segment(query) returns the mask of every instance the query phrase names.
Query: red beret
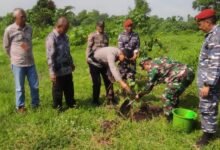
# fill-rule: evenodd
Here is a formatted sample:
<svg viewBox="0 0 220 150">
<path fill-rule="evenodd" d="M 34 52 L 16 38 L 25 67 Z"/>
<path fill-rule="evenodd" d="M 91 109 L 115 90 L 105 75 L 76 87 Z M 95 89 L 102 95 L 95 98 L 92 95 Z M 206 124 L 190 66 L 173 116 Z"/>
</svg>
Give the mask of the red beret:
<svg viewBox="0 0 220 150">
<path fill-rule="evenodd" d="M 215 10 L 211 9 L 206 9 L 202 10 L 199 14 L 198 13 L 195 17 L 196 20 L 201 20 L 215 16 L 216 14 Z"/>
<path fill-rule="evenodd" d="M 133 25 L 133 23 L 131 19 L 128 19 L 124 21 L 124 27 L 127 27 Z"/>
</svg>

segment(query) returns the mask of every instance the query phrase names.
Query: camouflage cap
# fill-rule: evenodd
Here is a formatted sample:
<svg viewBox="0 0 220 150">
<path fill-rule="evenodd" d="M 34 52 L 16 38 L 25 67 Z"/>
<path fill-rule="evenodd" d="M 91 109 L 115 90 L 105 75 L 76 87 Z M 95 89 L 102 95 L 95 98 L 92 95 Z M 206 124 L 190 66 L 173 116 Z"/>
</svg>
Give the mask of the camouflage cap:
<svg viewBox="0 0 220 150">
<path fill-rule="evenodd" d="M 139 66 L 141 66 L 142 67 L 145 62 L 153 59 L 150 57 L 143 57 L 145 58 L 141 58 L 141 60 L 139 64 Z"/>
</svg>

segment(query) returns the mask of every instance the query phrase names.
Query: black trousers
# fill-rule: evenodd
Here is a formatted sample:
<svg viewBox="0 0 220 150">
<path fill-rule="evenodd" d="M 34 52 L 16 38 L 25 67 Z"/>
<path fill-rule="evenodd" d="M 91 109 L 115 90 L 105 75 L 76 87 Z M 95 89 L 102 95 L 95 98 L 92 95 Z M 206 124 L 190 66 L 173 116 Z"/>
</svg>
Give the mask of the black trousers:
<svg viewBox="0 0 220 150">
<path fill-rule="evenodd" d="M 53 100 L 53 107 L 56 108 L 62 107 L 62 102 L 63 92 L 64 94 L 67 106 L 69 107 L 73 107 L 75 105 L 74 94 L 74 85 L 72 77 L 72 74 L 68 74 L 68 75 L 61 76 L 56 78 L 56 82 L 53 82 L 52 90 Z"/>
<path fill-rule="evenodd" d="M 99 100 L 100 91 L 101 85 L 101 76 L 102 76 L 104 83 L 106 91 L 106 94 L 108 101 L 112 101 L 114 98 L 113 84 L 109 79 L 107 75 L 107 68 L 105 67 L 100 68 L 95 66 L 91 64 L 89 64 L 90 72 L 93 84 L 93 100 L 94 102 L 98 102 Z"/>
</svg>

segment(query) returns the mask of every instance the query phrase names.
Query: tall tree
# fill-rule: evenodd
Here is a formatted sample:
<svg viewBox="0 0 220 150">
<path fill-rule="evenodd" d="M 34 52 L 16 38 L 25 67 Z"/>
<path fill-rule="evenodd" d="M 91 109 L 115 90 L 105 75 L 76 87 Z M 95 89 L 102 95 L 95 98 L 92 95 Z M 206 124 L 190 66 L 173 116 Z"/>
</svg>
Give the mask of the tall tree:
<svg viewBox="0 0 220 150">
<path fill-rule="evenodd" d="M 75 8 L 72 6 L 65 6 L 64 8 L 60 8 L 56 10 L 56 14 L 55 15 L 54 20 L 57 20 L 59 17 L 64 16 L 71 22 L 69 23 L 75 25 L 76 23 L 76 18 L 75 20 L 76 16 L 75 14 L 72 10 Z"/>
<path fill-rule="evenodd" d="M 151 10 L 149 7 L 149 6 L 146 0 L 135 0 L 135 7 L 134 9 L 130 9 L 128 16 L 130 18 L 134 21 L 136 26 L 139 28 L 147 27 L 146 26 L 146 21 L 150 18 L 147 16 Z"/>
<path fill-rule="evenodd" d="M 30 22 L 38 26 L 53 25 L 53 19 L 55 15 L 56 10 L 56 6 L 54 2 L 51 0 L 38 0 L 37 4 L 30 10 L 28 10 L 28 18 L 29 22 Z"/>
<path fill-rule="evenodd" d="M 217 15 L 219 18 L 220 14 L 220 0 L 194 0 L 192 6 L 193 4 L 193 8 L 197 10 L 202 10 L 208 8 L 212 8 L 216 10 L 217 11 Z"/>
</svg>

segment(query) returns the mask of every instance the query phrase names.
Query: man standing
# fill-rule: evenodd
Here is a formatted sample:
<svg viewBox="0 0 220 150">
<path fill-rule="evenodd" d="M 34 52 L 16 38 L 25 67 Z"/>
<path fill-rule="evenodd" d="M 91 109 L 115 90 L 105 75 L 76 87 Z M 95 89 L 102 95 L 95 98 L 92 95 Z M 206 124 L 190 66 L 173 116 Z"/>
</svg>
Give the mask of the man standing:
<svg viewBox="0 0 220 150">
<path fill-rule="evenodd" d="M 100 77 L 101 75 L 104 81 L 106 92 L 107 97 L 109 102 L 111 101 L 112 102 L 114 101 L 113 96 L 112 90 L 110 86 L 108 85 L 110 84 L 105 73 L 106 72 L 105 68 L 95 66 L 93 63 L 94 62 L 93 58 L 94 56 L 94 52 L 98 49 L 103 47 L 107 47 L 109 43 L 108 37 L 104 30 L 105 25 L 103 21 L 99 21 L 96 25 L 96 32 L 90 34 L 88 38 L 88 45 L 86 51 L 86 60 L 89 66 L 91 76 L 93 84 L 93 97 L 92 104 L 97 105 L 97 106 L 100 105 L 99 99 L 101 84 L 101 77 Z"/>
<path fill-rule="evenodd" d="M 63 92 L 65 97 L 66 103 L 69 108 L 73 108 L 75 104 L 74 95 L 74 89 L 72 77 L 72 72 L 74 71 L 75 67 L 73 63 L 72 57 L 70 53 L 70 49 L 69 40 L 68 36 L 66 34 L 68 30 L 69 26 L 69 22 L 68 21 L 65 17 L 60 17 L 57 21 L 55 28 L 48 36 L 46 41 L 47 57 L 48 64 L 49 66 L 50 78 L 53 84 L 52 88 L 53 102 L 53 106 L 55 109 L 62 110 L 62 100 Z"/>
<path fill-rule="evenodd" d="M 20 8 L 16 8 L 13 13 L 13 15 L 15 22 L 6 28 L 4 35 L 3 41 L 4 49 L 5 47 L 7 53 L 10 58 L 12 66 L 12 70 L 14 75 L 16 88 L 16 107 L 18 112 L 25 112 L 25 93 L 24 88 L 25 76 L 27 76 L 31 92 L 32 101 L 31 103 L 34 108 L 39 106 L 39 99 L 38 78 L 34 62 L 34 59 L 32 51 L 32 28 L 28 25 L 26 23 L 26 14 L 24 10 Z"/>
<path fill-rule="evenodd" d="M 124 27 L 125 31 L 119 35 L 118 42 L 118 46 L 120 50 L 122 50 L 125 55 L 126 59 L 126 60 L 120 63 L 119 64 L 119 69 L 123 79 L 126 80 L 128 79 L 135 80 L 136 68 L 136 60 L 138 56 L 139 53 L 140 43 L 139 37 L 137 33 L 133 32 L 133 23 L 131 19 L 127 19 L 124 23 Z"/>
<path fill-rule="evenodd" d="M 102 69 L 103 77 L 106 87 L 108 87 L 111 95 L 111 99 L 114 99 L 113 82 L 115 81 L 119 82 L 119 83 L 124 90 L 129 94 L 131 94 L 131 92 L 130 88 L 122 79 L 119 71 L 115 63 L 118 61 L 122 62 L 123 60 L 124 62 L 125 57 L 123 53 L 120 49 L 113 47 L 106 47 L 98 49 L 94 52 L 94 55 L 92 65 L 97 66 L 95 67 L 100 68 L 101 71 Z M 109 97 L 107 97 L 108 99 L 109 101 Z M 108 94 L 107 96 L 109 96 Z"/>
<path fill-rule="evenodd" d="M 201 125 L 203 132 L 202 137 L 197 141 L 196 146 L 201 147 L 208 144 L 213 137 L 214 133 L 216 133 L 217 127 L 218 104 L 219 99 L 220 81 L 219 79 L 220 75 L 220 27 L 216 23 L 217 21 L 216 16 L 216 12 L 212 9 L 206 9 L 202 11 L 196 16 L 195 16 L 199 29 L 206 33 L 205 39 L 201 50 L 199 58 L 198 73 L 198 78 L 199 98 L 200 100 L 199 107 L 201 115 Z"/>
<path fill-rule="evenodd" d="M 172 118 L 172 109 L 179 106 L 178 105 L 179 101 L 179 97 L 192 82 L 194 78 L 194 74 L 192 69 L 186 65 L 181 63 L 177 62 L 165 57 L 160 57 L 162 58 L 155 58 L 153 61 L 151 58 L 147 58 L 141 61 L 140 64 L 143 70 L 147 71 L 149 79 L 144 90 L 139 92 L 139 94 L 135 97 L 138 99 L 146 94 L 150 93 L 154 86 L 161 83 L 165 83 L 167 84 L 167 88 L 166 88 L 164 93 L 162 96 L 163 106 L 164 112 L 169 122 Z"/>
</svg>

